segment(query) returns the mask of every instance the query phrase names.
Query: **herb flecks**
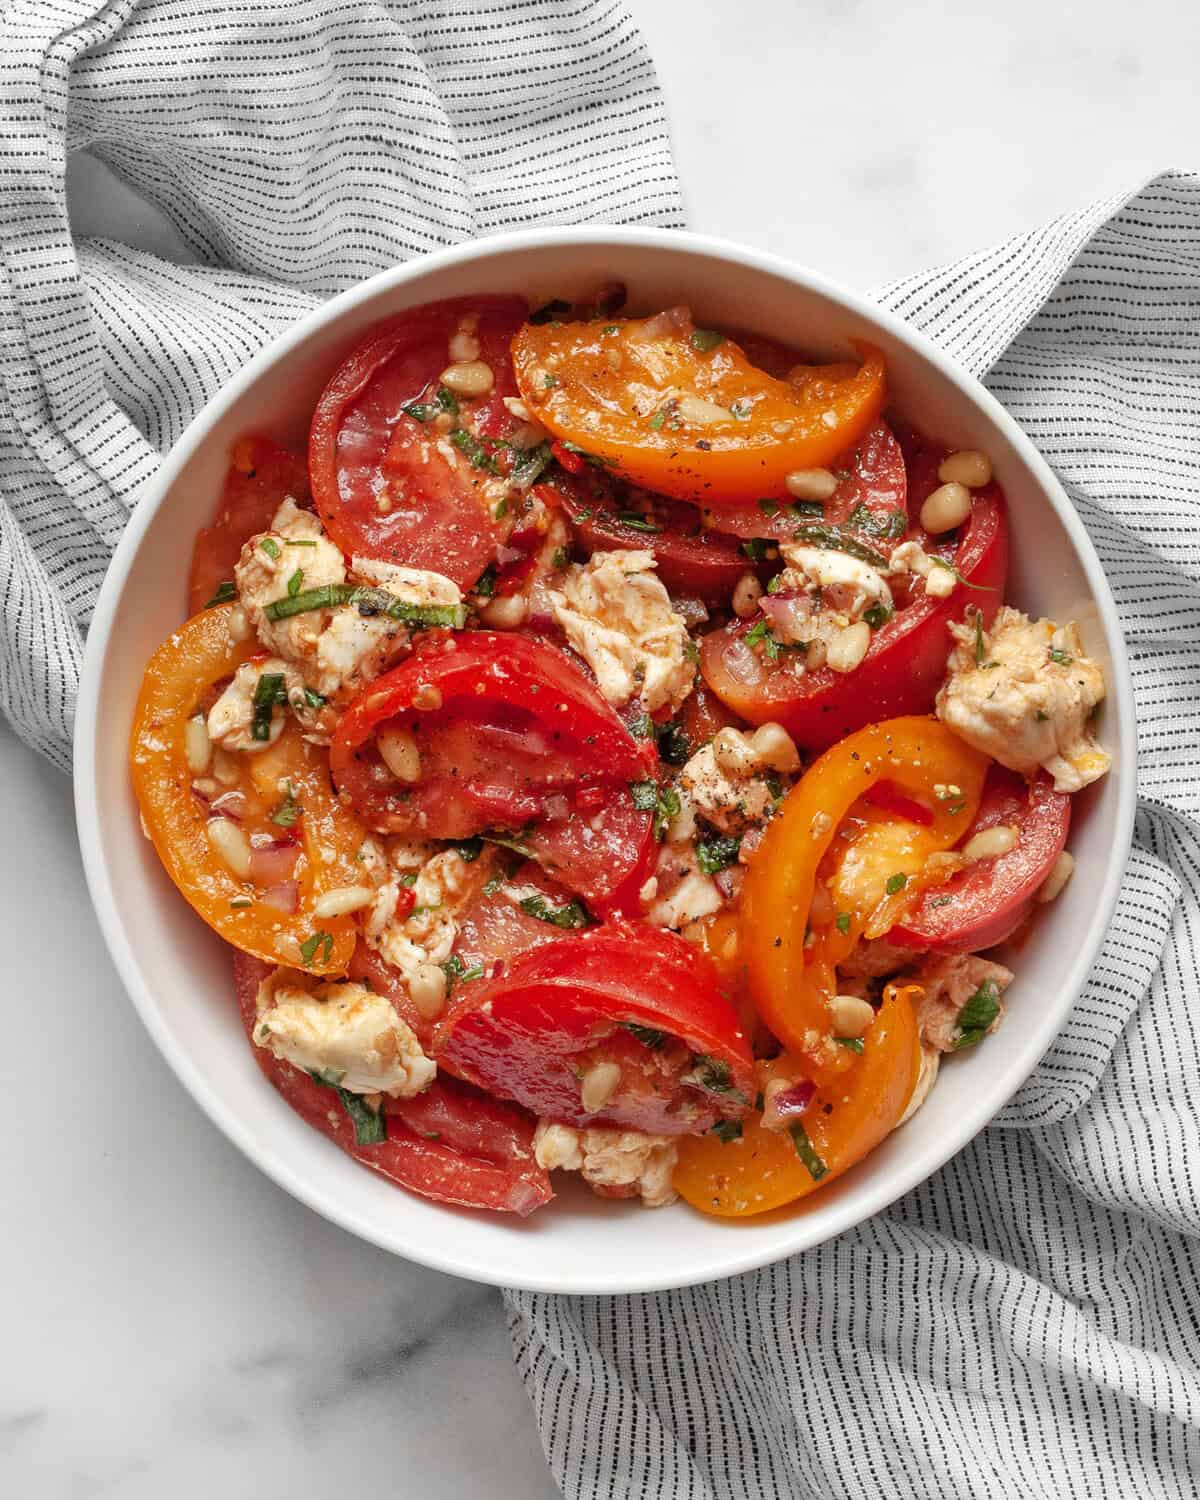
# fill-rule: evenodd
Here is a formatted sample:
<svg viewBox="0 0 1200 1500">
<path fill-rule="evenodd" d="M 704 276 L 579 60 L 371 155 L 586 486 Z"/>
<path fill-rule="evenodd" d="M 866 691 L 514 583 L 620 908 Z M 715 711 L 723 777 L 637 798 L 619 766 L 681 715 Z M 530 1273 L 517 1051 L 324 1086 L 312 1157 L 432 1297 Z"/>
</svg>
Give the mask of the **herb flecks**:
<svg viewBox="0 0 1200 1500">
<path fill-rule="evenodd" d="M 346 584 L 327 584 L 272 601 L 264 607 L 265 619 L 276 621 L 318 609 L 352 605 L 365 617 L 383 615 L 419 629 L 440 628 L 461 629 L 466 623 L 466 606 L 461 604 L 440 606 L 413 604 L 378 588 Z"/>
<path fill-rule="evenodd" d="M 988 979 L 969 997 L 958 1014 L 956 1035 L 953 1044 L 953 1050 L 960 1050 L 977 1044 L 993 1025 L 1000 1011 L 999 989 L 994 980 Z"/>
</svg>

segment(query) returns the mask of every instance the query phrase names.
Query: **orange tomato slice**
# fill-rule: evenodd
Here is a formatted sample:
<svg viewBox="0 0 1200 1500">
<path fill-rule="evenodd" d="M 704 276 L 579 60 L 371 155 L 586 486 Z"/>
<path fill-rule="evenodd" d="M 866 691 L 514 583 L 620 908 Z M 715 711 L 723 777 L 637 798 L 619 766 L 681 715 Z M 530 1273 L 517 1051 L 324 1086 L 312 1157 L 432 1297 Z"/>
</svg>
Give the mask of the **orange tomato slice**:
<svg viewBox="0 0 1200 1500">
<path fill-rule="evenodd" d="M 681 1197 L 701 1212 L 724 1217 L 747 1217 L 802 1199 L 828 1184 L 866 1156 L 900 1121 L 916 1083 L 920 1057 L 918 1032 L 909 990 L 892 986 L 863 1039 L 863 1053 L 852 1070 L 819 1088 L 803 1118 L 803 1138 L 764 1128 L 757 1113 L 743 1120 L 741 1137 L 726 1141 L 713 1132 L 682 1139 L 673 1182 Z M 804 1062 L 786 1054 L 761 1067 L 764 1078 L 805 1076 Z"/>
<path fill-rule="evenodd" d="M 513 365 L 522 397 L 536 419 L 556 436 L 621 477 L 658 493 L 719 509 L 723 501 L 786 497 L 785 477 L 794 470 L 824 466 L 859 440 L 878 417 L 885 399 L 885 366 L 879 349 L 857 344 L 863 363 L 798 368 L 782 381 L 754 367 L 734 340 L 693 328 L 687 309 L 678 308 L 649 319 L 522 326 L 512 342 Z"/>
<path fill-rule="evenodd" d="M 326 751 L 303 739 L 298 725 L 291 721 L 274 744 L 258 752 L 229 756 L 239 778 L 222 790 L 241 792 L 240 827 L 248 839 L 254 834 L 283 835 L 286 830 L 271 818 L 282 802 L 281 784 L 288 784 L 299 814 L 291 829 L 300 844 L 292 877 L 300 888 L 295 911 L 284 912 L 262 902 L 271 886 L 235 876 L 212 848 L 206 831 L 211 809 L 194 793 L 185 745 L 186 725 L 207 693 L 259 650 L 256 639 L 232 640 L 229 627 L 233 606 L 225 605 L 198 613 L 165 640 L 148 663 L 135 713 L 130 742 L 131 775 L 144 826 L 170 878 L 199 916 L 230 944 L 262 959 L 324 975 L 344 972 L 354 948 L 357 928 L 349 915 L 316 920 L 313 909 L 319 895 L 336 888 L 362 884 L 362 866 L 355 861 L 366 833 L 359 821 L 337 801 L 329 776 Z"/>
</svg>

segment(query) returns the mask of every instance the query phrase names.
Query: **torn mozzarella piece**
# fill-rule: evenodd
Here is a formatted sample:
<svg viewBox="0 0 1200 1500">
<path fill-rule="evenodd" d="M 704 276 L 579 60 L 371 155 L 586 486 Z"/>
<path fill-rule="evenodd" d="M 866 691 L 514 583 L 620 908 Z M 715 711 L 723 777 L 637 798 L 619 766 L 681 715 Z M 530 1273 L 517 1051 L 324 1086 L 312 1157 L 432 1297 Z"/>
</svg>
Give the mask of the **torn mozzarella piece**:
<svg viewBox="0 0 1200 1500">
<path fill-rule="evenodd" d="M 937 598 L 946 598 L 953 592 L 958 582 L 954 568 L 943 563 L 926 553 L 919 542 L 909 541 L 900 544 L 893 550 L 890 560 L 890 571 L 893 575 L 910 574 L 918 576 L 924 580 L 926 595 Z"/>
<path fill-rule="evenodd" d="M 1089 721 L 1093 710 L 1103 699 L 1105 691 L 1102 669 L 1084 654 L 1080 633 L 1074 622 L 1062 627 L 1047 619 L 1032 621 L 1015 608 L 1001 607 L 989 632 L 969 623 L 950 627 L 956 643 L 948 661 L 948 676 L 937 697 L 937 714 L 961 739 L 1011 769 L 1029 777 L 1041 766 L 1052 776 L 1057 791 L 1074 792 L 1107 773 L 1112 759 L 1093 737 Z"/>
<path fill-rule="evenodd" d="M 535 1159 L 545 1170 L 577 1170 L 599 1196 L 624 1198 L 639 1197 L 645 1207 L 665 1206 L 677 1198 L 671 1180 L 677 1157 L 677 1143 L 673 1138 L 614 1128 L 576 1128 L 542 1119 L 538 1123 L 534 1140 Z"/>
<path fill-rule="evenodd" d="M 263 750 L 276 741 L 283 730 L 288 705 L 304 705 L 305 681 L 293 666 L 281 659 L 272 657 L 264 661 L 246 662 L 241 665 L 210 710 L 207 719 L 207 731 L 211 745 L 228 751 L 251 752 Z M 262 677 L 282 677 L 287 703 L 272 702 L 267 719 L 268 731 L 266 738 L 256 738 L 252 731 L 256 716 L 255 695 Z"/>
<path fill-rule="evenodd" d="M 259 990 L 253 1040 L 279 1059 L 356 1094 L 385 1093 L 398 1098 L 411 1098 L 429 1085 L 436 1075 L 436 1064 L 425 1055 L 412 1029 L 402 1020 L 388 1000 L 353 982 L 313 983 L 311 976 L 281 967 L 265 980 Z"/>
<path fill-rule="evenodd" d="M 468 865 L 456 850 L 446 850 L 431 856 L 420 866 L 414 882 L 394 879 L 381 886 L 367 916 L 364 933 L 368 945 L 376 949 L 388 964 L 398 970 L 409 985 L 418 970 L 428 964 L 440 965 L 450 958 L 458 932 L 456 913 L 471 888 Z M 402 890 L 411 888 L 414 903 L 405 916 L 396 917 L 397 901 Z M 402 869 L 395 849 L 389 852 L 396 867 Z"/>
<path fill-rule="evenodd" d="M 821 590 L 821 610 L 845 617 L 844 624 L 861 619 L 865 610 L 876 604 L 891 609 L 893 601 L 890 588 L 881 571 L 870 563 L 838 550 L 785 542 L 780 544 L 780 552 L 786 564 L 777 590 L 783 592 Z"/>
<path fill-rule="evenodd" d="M 683 617 L 674 610 L 666 589 L 656 574 L 653 553 L 640 550 L 615 550 L 596 553 L 585 566 L 574 565 L 565 570 L 561 591 L 550 594 L 555 616 L 573 647 L 586 659 L 595 674 L 602 694 L 615 705 L 637 698 L 650 713 L 665 705 L 676 709 L 691 689 L 696 669 L 689 655 L 691 645 Z"/>
<path fill-rule="evenodd" d="M 720 910 L 724 904 L 724 898 L 714 879 L 700 869 L 694 844 L 690 841 L 665 843 L 659 853 L 654 880 L 653 899 L 646 913 L 646 920 L 653 925 L 678 930 Z"/>
</svg>

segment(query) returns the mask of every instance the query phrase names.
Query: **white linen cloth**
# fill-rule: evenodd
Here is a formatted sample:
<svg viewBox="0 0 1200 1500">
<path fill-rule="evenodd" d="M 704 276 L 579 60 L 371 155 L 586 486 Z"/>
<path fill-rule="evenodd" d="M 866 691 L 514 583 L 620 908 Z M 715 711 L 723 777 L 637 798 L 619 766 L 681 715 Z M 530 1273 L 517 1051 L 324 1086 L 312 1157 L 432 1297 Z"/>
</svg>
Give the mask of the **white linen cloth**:
<svg viewBox="0 0 1200 1500">
<path fill-rule="evenodd" d="M 1101 958 L 1061 1038 L 994 1127 L 927 1183 L 875 1220 L 806 1255 L 753 1275 L 680 1293 L 618 1300 L 508 1296 L 513 1342 L 555 1476 L 569 1497 L 890 1497 L 1195 1496 L 1200 1479 L 1200 1165 L 1196 1106 L 1200 1056 L 1192 1023 L 1200 962 L 1200 458 L 1200 181 L 1171 175 L 966 262 L 889 287 L 884 299 L 983 375 L 1057 468 L 1106 562 L 1130 642 L 1141 727 L 1141 813 L 1119 912 Z M 66 768 L 82 637 L 108 557 L 142 485 L 198 406 L 259 347 L 320 298 L 394 261 L 465 237 L 529 222 L 681 222 L 678 191 L 652 66 L 622 6 L 610 0 L 227 3 L 203 0 L 9 0 L 0 24 L 0 703 L 26 741 Z M 71 242 L 63 187 L 66 156 L 87 146 L 166 212 L 197 263 L 172 265 L 112 242 Z"/>
</svg>

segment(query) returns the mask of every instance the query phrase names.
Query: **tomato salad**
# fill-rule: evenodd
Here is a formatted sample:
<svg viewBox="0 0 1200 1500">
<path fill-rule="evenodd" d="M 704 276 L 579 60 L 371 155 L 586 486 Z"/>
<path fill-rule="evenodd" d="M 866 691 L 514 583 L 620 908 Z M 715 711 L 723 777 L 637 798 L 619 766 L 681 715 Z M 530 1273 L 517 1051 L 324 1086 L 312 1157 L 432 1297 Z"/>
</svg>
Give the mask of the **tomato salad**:
<svg viewBox="0 0 1200 1500">
<path fill-rule="evenodd" d="M 188 586 L 191 613 L 148 662 L 131 739 L 132 776 L 147 834 L 182 895 L 232 949 L 232 993 L 265 1078 L 312 1127 L 403 1188 L 443 1202 L 526 1215 L 552 1200 L 552 1172 L 576 1172 L 599 1195 L 741 1217 L 798 1201 L 849 1169 L 921 1105 L 945 1056 L 978 1046 L 1000 1021 L 1012 972 L 997 954 L 1068 881 L 1071 796 L 1108 769 L 1092 720 L 1105 685 L 1074 624 L 1029 618 L 1005 603 L 1009 523 L 988 454 L 944 448 L 890 406 L 884 356 L 852 340 L 838 361 L 819 363 L 765 337 L 697 324 L 685 306 L 629 317 L 618 286 L 576 304 L 480 295 L 413 308 L 369 330 L 331 374 L 312 415 L 307 456 L 253 433 L 238 441 L 212 523 L 198 534 Z"/>
</svg>

